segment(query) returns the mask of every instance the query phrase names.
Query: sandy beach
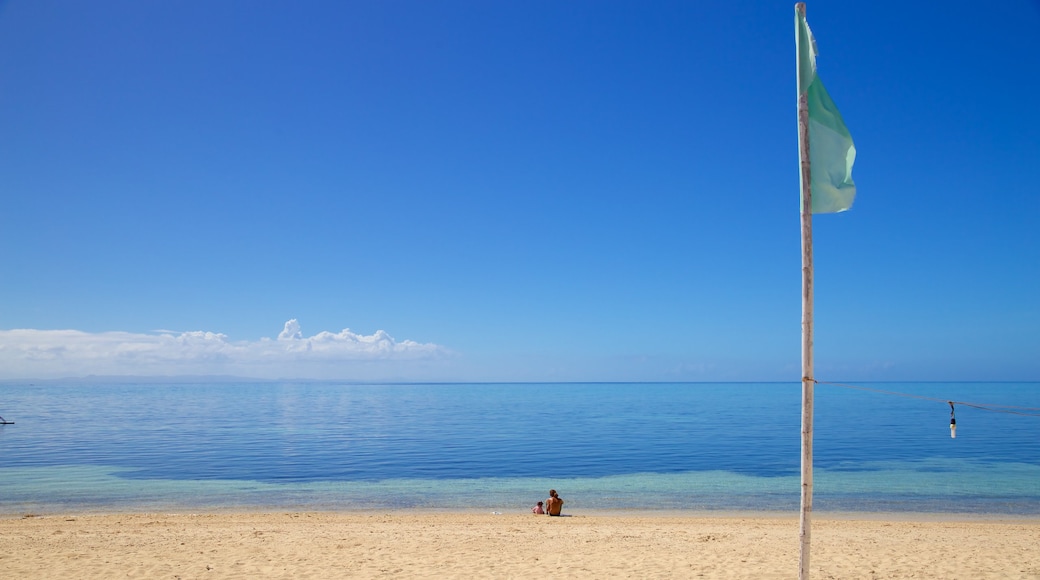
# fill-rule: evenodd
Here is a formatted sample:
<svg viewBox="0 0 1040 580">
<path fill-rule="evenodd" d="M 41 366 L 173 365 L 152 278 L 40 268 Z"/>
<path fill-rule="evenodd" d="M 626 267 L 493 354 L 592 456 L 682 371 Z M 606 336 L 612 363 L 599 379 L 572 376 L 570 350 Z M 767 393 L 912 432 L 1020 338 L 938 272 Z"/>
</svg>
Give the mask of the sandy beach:
<svg viewBox="0 0 1040 580">
<path fill-rule="evenodd" d="M 280 513 L 29 515 L 0 517 L 0 570 L 6 578 L 380 578 L 384 577 L 557 578 L 790 578 L 798 576 L 798 518 L 792 516 L 578 515 L 556 518 L 526 514 L 462 513 L 394 513 Z M 882 516 L 830 517 L 816 515 L 813 524 L 812 578 L 867 578 L 1040 578 L 1040 519 L 942 521 L 937 518 L 908 519 Z"/>
</svg>

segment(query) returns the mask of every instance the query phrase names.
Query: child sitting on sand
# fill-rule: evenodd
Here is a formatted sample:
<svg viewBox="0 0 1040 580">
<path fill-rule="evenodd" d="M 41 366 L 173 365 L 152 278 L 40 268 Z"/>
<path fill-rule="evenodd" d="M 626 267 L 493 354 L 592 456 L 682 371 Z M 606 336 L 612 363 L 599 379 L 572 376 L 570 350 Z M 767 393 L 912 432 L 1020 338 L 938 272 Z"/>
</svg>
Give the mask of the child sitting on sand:
<svg viewBox="0 0 1040 580">
<path fill-rule="evenodd" d="M 532 513 L 537 514 L 545 514 L 545 512 L 543 508 L 543 502 L 539 501 L 536 506 L 532 509 Z"/>
</svg>

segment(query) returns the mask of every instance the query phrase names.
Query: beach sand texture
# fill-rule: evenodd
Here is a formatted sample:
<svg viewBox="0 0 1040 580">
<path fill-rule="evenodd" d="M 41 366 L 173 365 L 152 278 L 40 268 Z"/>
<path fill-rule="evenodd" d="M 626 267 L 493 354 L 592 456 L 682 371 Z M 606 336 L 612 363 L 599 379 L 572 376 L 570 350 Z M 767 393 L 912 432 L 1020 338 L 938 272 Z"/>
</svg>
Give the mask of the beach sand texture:
<svg viewBox="0 0 1040 580">
<path fill-rule="evenodd" d="M 798 570 L 798 526 L 797 517 L 575 516 L 556 518 L 529 514 L 435 513 L 295 513 L 137 514 L 18 516 L 0 517 L 0 573 L 5 578 L 182 578 L 708 578 L 796 578 Z M 812 579 L 905 578 L 925 579 L 1040 578 L 1040 520 L 976 521 L 907 521 L 891 519 L 833 519 L 817 517 L 813 521 Z"/>
</svg>

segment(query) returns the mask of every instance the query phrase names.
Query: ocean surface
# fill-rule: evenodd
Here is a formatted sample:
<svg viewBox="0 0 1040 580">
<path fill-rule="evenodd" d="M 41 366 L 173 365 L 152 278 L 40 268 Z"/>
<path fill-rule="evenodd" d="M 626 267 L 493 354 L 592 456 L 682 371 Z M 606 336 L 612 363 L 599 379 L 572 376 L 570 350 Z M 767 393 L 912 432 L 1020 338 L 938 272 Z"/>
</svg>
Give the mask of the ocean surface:
<svg viewBox="0 0 1040 580">
<path fill-rule="evenodd" d="M 178 510 L 441 510 L 526 511 L 554 487 L 565 500 L 565 514 L 635 511 L 797 511 L 799 507 L 801 394 L 799 383 L 443 384 L 222 383 L 208 384 L 52 384 L 0 384 L 0 415 L 15 424 L 0 426 L 0 514 Z M 910 512 L 1023 515 L 1040 515 L 1040 416 L 993 412 L 957 404 L 957 438 L 950 438 L 948 400 L 1029 408 L 1040 408 L 1040 383 L 859 383 L 870 391 L 822 384 L 815 387 L 814 512 Z"/>
</svg>

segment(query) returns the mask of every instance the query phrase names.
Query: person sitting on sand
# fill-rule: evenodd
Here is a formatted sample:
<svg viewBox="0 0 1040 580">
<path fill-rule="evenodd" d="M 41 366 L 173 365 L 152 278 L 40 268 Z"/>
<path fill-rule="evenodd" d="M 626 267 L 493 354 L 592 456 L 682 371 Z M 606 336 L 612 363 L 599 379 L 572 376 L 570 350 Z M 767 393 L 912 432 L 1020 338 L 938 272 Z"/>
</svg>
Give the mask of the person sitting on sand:
<svg viewBox="0 0 1040 580">
<path fill-rule="evenodd" d="M 543 502 L 539 501 L 536 506 L 532 508 L 532 513 L 537 514 L 545 514 L 545 512 L 543 508 Z"/>
<path fill-rule="evenodd" d="M 549 491 L 550 495 L 545 504 L 546 512 L 551 516 L 559 516 L 561 513 L 562 506 L 564 502 L 558 495 L 555 489 Z"/>
</svg>

